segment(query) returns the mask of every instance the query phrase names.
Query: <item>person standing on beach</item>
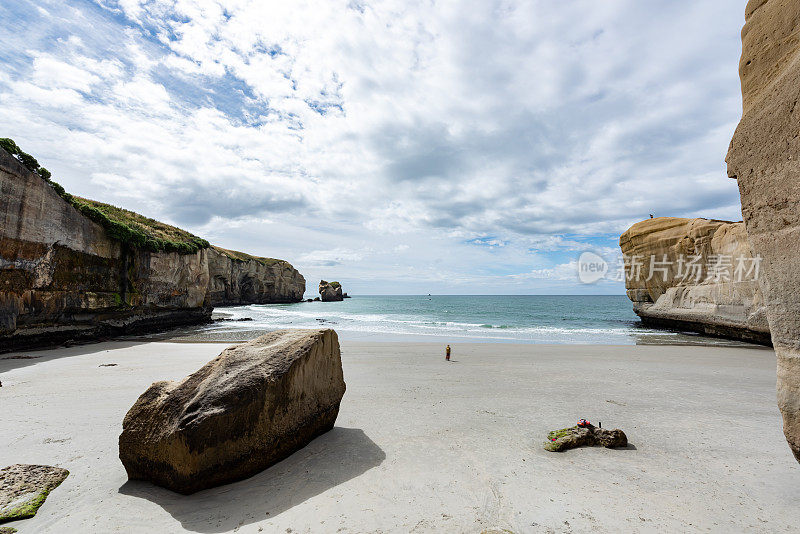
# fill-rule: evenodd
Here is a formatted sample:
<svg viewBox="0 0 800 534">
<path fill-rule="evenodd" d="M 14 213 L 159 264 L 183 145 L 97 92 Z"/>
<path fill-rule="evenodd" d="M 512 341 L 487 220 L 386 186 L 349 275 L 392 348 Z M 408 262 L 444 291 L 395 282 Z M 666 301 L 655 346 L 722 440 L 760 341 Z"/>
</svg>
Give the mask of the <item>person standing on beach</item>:
<svg viewBox="0 0 800 534">
<path fill-rule="evenodd" d="M 450 361 L 451 349 L 450 345 L 447 345 L 446 348 L 446 361 Z"/>
</svg>

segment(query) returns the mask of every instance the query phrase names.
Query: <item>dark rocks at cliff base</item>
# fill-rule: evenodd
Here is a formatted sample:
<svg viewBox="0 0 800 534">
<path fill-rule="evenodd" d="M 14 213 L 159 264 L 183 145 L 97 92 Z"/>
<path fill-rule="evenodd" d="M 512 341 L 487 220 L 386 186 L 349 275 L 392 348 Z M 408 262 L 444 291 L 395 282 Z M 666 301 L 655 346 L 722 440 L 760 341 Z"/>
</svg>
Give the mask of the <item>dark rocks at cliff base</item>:
<svg viewBox="0 0 800 534">
<path fill-rule="evenodd" d="M 33 517 L 44 502 L 51 491 L 60 485 L 69 474 L 68 470 L 62 468 L 44 465 L 15 464 L 0 470 L 0 523 Z"/>
<path fill-rule="evenodd" d="M 216 358 L 180 382 L 164 381 L 154 383 L 139 398 L 124 418 L 123 431 L 119 439 L 119 455 L 130 479 L 143 479 L 180 493 L 186 494 L 247 478 L 281 460 L 304 446 L 317 436 L 333 428 L 345 389 L 338 338 L 335 330 L 289 330 L 272 332 L 249 342 L 226 349 Z"/>
<path fill-rule="evenodd" d="M 625 433 L 619 429 L 607 430 L 590 425 L 585 427 L 572 427 L 550 432 L 548 436 L 548 441 L 545 445 L 546 450 L 554 452 L 559 452 L 579 447 L 588 446 L 600 446 L 608 448 L 617 448 L 626 447 L 628 443 Z"/>
<path fill-rule="evenodd" d="M 322 279 L 319 284 L 319 291 L 322 302 L 343 301 L 343 294 L 341 285 L 338 281 L 328 282 Z"/>
</svg>

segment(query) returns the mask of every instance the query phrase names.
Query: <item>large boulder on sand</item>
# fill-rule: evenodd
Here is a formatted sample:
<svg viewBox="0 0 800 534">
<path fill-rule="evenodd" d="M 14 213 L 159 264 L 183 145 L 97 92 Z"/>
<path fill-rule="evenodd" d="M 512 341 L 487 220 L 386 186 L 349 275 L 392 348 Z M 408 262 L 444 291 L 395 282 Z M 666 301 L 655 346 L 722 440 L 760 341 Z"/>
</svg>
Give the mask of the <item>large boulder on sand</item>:
<svg viewBox="0 0 800 534">
<path fill-rule="evenodd" d="M 778 403 L 783 416 L 784 433 L 795 456 L 800 462 L 800 135 L 800 22 L 800 2 L 783 0 L 749 0 L 746 9 L 746 21 L 742 34 L 742 54 L 739 68 L 743 100 L 743 115 L 734 135 L 726 158 L 729 176 L 738 180 L 743 216 L 753 253 L 762 259 L 759 281 L 766 305 L 766 312 L 773 343 L 777 356 L 777 383 Z"/>
<path fill-rule="evenodd" d="M 273 332 L 246 343 L 225 349 L 219 356 L 180 382 L 164 381 L 154 383 L 139 398 L 125 417 L 119 441 L 120 458 L 130 479 L 144 479 L 177 492 L 185 494 L 246 478 L 281 460 L 307 444 L 315 437 L 333 428 L 345 389 L 337 334 L 332 329 L 322 330 L 290 330 Z"/>
<path fill-rule="evenodd" d="M 321 280 L 319 286 L 319 291 L 322 301 L 326 302 L 337 301 L 342 301 L 344 297 L 343 296 L 342 288 L 340 283 L 336 281 L 332 282 L 328 282 L 324 280 Z"/>
</svg>

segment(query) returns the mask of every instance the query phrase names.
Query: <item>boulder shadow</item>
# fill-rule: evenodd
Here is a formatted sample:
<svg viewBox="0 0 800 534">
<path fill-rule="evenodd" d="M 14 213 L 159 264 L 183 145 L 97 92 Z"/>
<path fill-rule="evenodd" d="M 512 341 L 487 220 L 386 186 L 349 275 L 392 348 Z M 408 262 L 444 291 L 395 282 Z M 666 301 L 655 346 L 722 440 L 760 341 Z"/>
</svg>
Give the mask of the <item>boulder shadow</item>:
<svg viewBox="0 0 800 534">
<path fill-rule="evenodd" d="M 238 527 L 274 517 L 309 499 L 356 477 L 381 464 L 387 456 L 361 429 L 335 427 L 284 460 L 245 480 L 201 491 L 187 496 L 178 494 L 145 481 L 128 481 L 118 489 L 120 493 L 149 500 L 161 506 L 187 530 L 203 533 L 216 533 L 232 530 Z"/>
</svg>

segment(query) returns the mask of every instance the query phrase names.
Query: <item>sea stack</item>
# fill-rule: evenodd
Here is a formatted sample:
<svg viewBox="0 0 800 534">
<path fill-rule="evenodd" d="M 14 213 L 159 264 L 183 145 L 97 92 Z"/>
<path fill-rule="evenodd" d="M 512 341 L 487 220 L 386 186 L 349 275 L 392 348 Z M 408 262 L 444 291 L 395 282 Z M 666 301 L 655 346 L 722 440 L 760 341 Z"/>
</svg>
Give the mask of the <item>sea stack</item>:
<svg viewBox="0 0 800 534">
<path fill-rule="evenodd" d="M 759 281 L 766 305 L 767 317 L 778 361 L 777 380 L 778 403 L 783 417 L 784 433 L 796 458 L 800 461 L 800 135 L 800 16 L 800 2 L 781 0 L 750 0 L 747 5 L 742 33 L 742 55 L 739 68 L 743 101 L 743 114 L 727 153 L 728 175 L 737 180 L 740 192 L 743 216 L 753 253 L 763 259 Z"/>
<path fill-rule="evenodd" d="M 319 284 L 319 291 L 321 299 L 323 302 L 340 301 L 344 299 L 341 285 L 338 281 L 328 282 L 322 279 Z"/>
<path fill-rule="evenodd" d="M 345 390 L 338 339 L 335 330 L 289 330 L 272 332 L 249 342 L 227 348 L 216 358 L 180 382 L 164 381 L 154 383 L 139 398 L 124 418 L 123 431 L 119 438 L 119 455 L 130 479 L 144 479 L 182 494 L 186 494 L 249 477 L 288 456 L 334 426 Z"/>
</svg>

